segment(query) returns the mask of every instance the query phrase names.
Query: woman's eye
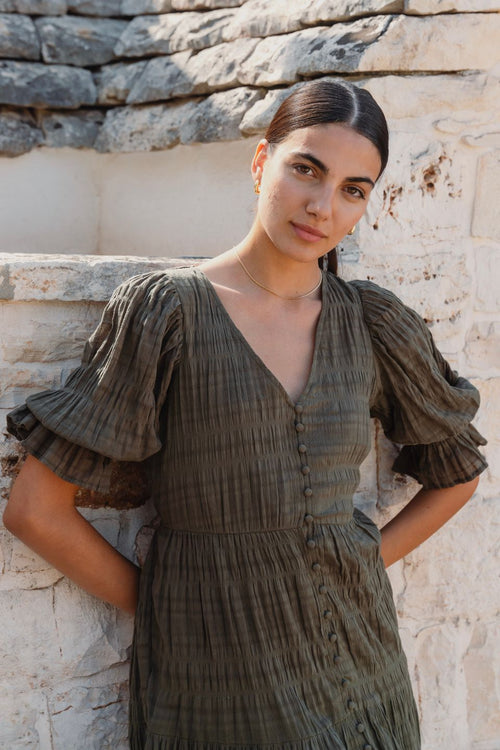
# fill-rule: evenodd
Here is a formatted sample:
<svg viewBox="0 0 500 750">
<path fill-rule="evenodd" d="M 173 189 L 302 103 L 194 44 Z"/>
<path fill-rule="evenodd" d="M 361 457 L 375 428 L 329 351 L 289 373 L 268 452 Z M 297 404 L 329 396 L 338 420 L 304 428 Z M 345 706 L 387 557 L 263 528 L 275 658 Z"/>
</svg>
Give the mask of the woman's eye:
<svg viewBox="0 0 500 750">
<path fill-rule="evenodd" d="M 356 186 L 346 186 L 346 191 L 351 195 L 355 197 L 363 199 L 365 198 L 365 194 L 362 189 Z"/>
<path fill-rule="evenodd" d="M 313 173 L 313 168 L 308 165 L 298 163 L 300 164 L 294 164 L 293 167 L 299 174 L 308 175 L 312 175 Z"/>
</svg>

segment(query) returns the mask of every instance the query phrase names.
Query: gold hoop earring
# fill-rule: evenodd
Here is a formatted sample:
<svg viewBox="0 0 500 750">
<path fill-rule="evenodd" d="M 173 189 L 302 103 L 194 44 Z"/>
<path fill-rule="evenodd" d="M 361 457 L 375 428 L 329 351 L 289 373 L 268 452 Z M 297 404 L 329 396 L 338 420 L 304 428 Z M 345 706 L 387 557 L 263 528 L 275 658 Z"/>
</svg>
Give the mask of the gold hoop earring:
<svg viewBox="0 0 500 750">
<path fill-rule="evenodd" d="M 254 191 L 256 194 L 260 194 L 260 184 L 259 180 L 255 180 L 254 185 Z"/>
<path fill-rule="evenodd" d="M 349 235 L 353 235 L 355 231 L 356 227 L 356 225 L 354 225 L 348 232 L 347 234 Z"/>
</svg>

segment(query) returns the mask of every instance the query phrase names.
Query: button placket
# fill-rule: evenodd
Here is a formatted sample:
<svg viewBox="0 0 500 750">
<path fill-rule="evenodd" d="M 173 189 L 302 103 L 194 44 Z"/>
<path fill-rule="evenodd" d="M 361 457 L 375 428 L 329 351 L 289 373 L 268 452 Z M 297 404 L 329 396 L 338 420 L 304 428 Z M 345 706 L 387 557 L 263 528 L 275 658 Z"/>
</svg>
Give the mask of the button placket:
<svg viewBox="0 0 500 750">
<path fill-rule="evenodd" d="M 310 481 L 310 468 L 307 462 L 307 445 L 304 439 L 304 434 L 306 431 L 306 427 L 303 421 L 302 415 L 304 410 L 302 404 L 299 403 L 294 406 L 295 412 L 295 417 L 294 426 L 298 439 L 297 449 L 301 459 L 300 471 L 303 477 L 304 485 L 303 483 L 304 511 L 303 521 L 307 529 L 306 545 L 311 551 L 317 548 L 317 542 L 313 535 L 314 531 L 313 526 L 314 518 L 309 501 L 313 494 Z"/>
<path fill-rule="evenodd" d="M 304 512 L 303 521 L 306 528 L 306 547 L 313 552 L 317 547 L 317 541 L 314 537 L 314 517 L 311 505 L 311 499 L 314 494 L 311 484 L 311 472 L 307 457 L 308 448 L 306 440 L 307 430 L 303 418 L 303 408 L 302 404 L 296 404 L 294 428 L 298 439 L 297 449 L 301 460 L 300 470 L 304 481 L 303 489 L 304 505 Z M 334 665 L 340 669 L 343 665 L 343 660 L 339 651 L 338 636 L 331 626 L 327 636 L 336 651 L 333 657 Z M 330 608 L 323 606 L 322 615 L 326 623 L 332 624 L 333 612 Z M 321 598 L 328 594 L 328 588 L 325 582 L 321 580 L 316 584 L 318 592 Z M 316 575 L 321 576 L 321 563 L 317 560 L 313 560 L 310 567 Z M 357 710 L 357 704 L 352 697 L 346 696 L 346 704 L 349 710 L 353 711 Z M 342 687 L 347 690 L 351 681 L 346 677 L 341 675 L 340 682 Z M 365 732 L 365 725 L 358 719 L 355 725 L 360 734 Z M 362 750 L 371 750 L 371 745 L 366 741 Z"/>
</svg>

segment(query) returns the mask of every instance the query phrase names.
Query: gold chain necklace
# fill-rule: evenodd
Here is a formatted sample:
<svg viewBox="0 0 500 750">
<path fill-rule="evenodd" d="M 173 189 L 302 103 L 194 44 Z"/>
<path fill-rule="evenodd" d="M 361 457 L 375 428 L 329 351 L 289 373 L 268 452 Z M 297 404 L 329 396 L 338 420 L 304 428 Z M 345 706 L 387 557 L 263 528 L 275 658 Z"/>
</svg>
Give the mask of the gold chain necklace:
<svg viewBox="0 0 500 750">
<path fill-rule="evenodd" d="M 245 265 L 236 248 L 233 249 L 239 262 L 246 274 L 254 284 L 272 294 L 282 299 L 289 300 L 295 300 L 307 297 L 314 293 L 321 285 L 323 277 L 321 270 L 319 270 L 319 280 L 312 289 L 305 293 L 296 296 L 290 297 L 282 295 L 271 289 L 255 279 Z"/>
</svg>

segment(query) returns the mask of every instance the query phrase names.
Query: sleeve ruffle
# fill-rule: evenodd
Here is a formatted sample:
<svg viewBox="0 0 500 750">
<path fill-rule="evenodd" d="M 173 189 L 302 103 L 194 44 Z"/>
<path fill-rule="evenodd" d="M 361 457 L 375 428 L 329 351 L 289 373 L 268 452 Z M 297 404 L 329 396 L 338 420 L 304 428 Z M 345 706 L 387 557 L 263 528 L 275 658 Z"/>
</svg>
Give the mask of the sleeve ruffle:
<svg viewBox="0 0 500 750">
<path fill-rule="evenodd" d="M 111 461 L 142 461 L 160 450 L 162 444 L 160 413 L 173 372 L 180 359 L 182 347 L 182 312 L 175 286 L 162 271 L 134 277 L 116 289 L 104 311 L 100 323 L 86 344 L 81 365 L 73 371 L 62 388 L 35 393 L 7 416 L 7 429 L 35 456 L 61 477 L 80 486 L 100 491 L 108 490 Z"/>
<path fill-rule="evenodd" d="M 369 329 L 373 348 L 376 374 L 370 405 L 371 415 L 379 419 L 387 437 L 403 447 L 393 466 L 393 470 L 413 476 L 426 488 L 442 488 L 469 481 L 485 469 L 487 464 L 477 446 L 486 444 L 485 440 L 470 423 L 479 407 L 479 392 L 470 382 L 453 371 L 437 349 L 429 329 L 417 313 L 404 305 L 394 294 L 368 281 L 352 282 L 360 294 L 365 320 Z"/>
</svg>

